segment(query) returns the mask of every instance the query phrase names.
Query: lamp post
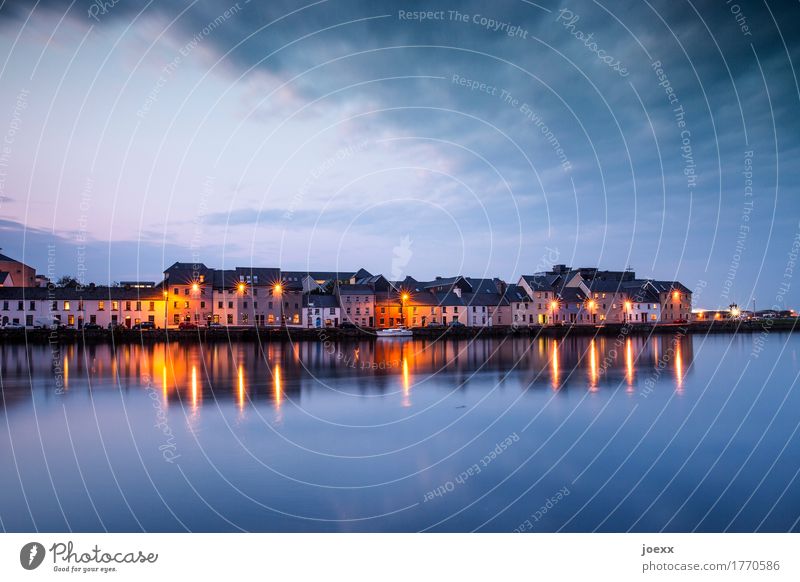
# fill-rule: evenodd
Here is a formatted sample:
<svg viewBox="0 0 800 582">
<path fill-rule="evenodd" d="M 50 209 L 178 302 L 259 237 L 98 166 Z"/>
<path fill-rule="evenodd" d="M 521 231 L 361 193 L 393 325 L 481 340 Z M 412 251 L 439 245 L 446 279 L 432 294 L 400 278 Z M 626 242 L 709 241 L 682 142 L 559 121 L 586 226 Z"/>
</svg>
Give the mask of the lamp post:
<svg viewBox="0 0 800 582">
<path fill-rule="evenodd" d="M 279 282 L 274 285 L 273 290 L 273 294 L 278 296 L 279 304 L 279 326 L 284 325 L 284 312 L 283 305 L 282 288 L 282 284 Z"/>
<path fill-rule="evenodd" d="M 558 307 L 558 302 L 554 300 L 550 303 L 551 311 L 551 325 L 555 325 L 555 312 Z"/>
<path fill-rule="evenodd" d="M 404 308 L 405 303 L 409 298 L 408 293 L 402 292 L 400 296 L 400 305 L 401 303 L 400 312 L 400 318 L 401 322 L 400 325 L 403 326 L 405 325 Z"/>
<path fill-rule="evenodd" d="M 627 322 L 629 318 L 628 314 L 632 307 L 632 305 L 631 301 L 625 299 L 624 304 L 624 322 Z"/>
</svg>

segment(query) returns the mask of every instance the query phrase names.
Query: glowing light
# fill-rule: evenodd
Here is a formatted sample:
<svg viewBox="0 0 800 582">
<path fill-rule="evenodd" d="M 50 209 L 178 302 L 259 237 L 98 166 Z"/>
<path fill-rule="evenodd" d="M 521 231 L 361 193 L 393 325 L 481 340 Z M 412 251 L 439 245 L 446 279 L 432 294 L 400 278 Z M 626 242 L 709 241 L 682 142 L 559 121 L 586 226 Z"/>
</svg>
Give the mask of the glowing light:
<svg viewBox="0 0 800 582">
<path fill-rule="evenodd" d="M 550 303 L 550 306 L 553 311 L 554 310 L 558 309 L 559 305 L 557 301 L 554 301 Z"/>
<path fill-rule="evenodd" d="M 406 302 L 409 298 L 409 295 L 407 293 L 403 293 L 401 296 L 402 301 Z"/>
<path fill-rule="evenodd" d="M 625 301 L 624 304 L 626 310 L 630 310 L 632 306 L 632 302 L 630 301 Z"/>
<path fill-rule="evenodd" d="M 674 291 L 672 297 L 673 295 L 673 300 L 677 300 L 676 301 L 680 299 L 680 294 L 678 291 Z"/>
<path fill-rule="evenodd" d="M 737 307 L 732 307 L 730 310 L 730 315 L 735 318 L 740 316 L 741 314 L 741 310 Z"/>
<path fill-rule="evenodd" d="M 276 283 L 274 286 L 274 290 L 276 293 L 280 293 L 282 290 L 282 284 L 280 283 Z"/>
<path fill-rule="evenodd" d="M 245 283 L 241 282 L 240 282 L 237 287 L 238 287 L 238 291 L 243 294 L 246 288 L 246 287 Z"/>
<path fill-rule="evenodd" d="M 596 344 L 593 338 L 590 343 L 590 390 L 594 393 L 597 389 L 597 385 L 599 377 L 597 357 Z"/>
<path fill-rule="evenodd" d="M 594 300 L 590 300 L 589 302 L 588 300 L 588 306 L 590 309 L 594 309 L 596 307 L 596 303 Z"/>
<path fill-rule="evenodd" d="M 69 364 L 68 359 L 64 356 L 63 363 L 63 384 L 65 389 L 69 388 L 68 387 L 69 379 Z"/>
<path fill-rule="evenodd" d="M 199 288 L 199 284 L 195 282 L 195 283 L 192 284 L 192 289 L 193 291 L 197 291 Z"/>
</svg>

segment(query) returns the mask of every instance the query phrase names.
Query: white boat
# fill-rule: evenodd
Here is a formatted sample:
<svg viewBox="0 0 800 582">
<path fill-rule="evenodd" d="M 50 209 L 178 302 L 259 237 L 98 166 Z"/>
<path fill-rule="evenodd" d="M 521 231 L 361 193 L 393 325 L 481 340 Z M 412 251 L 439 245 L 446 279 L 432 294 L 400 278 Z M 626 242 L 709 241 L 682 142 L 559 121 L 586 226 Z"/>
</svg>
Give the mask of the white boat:
<svg viewBox="0 0 800 582">
<path fill-rule="evenodd" d="M 382 329 L 376 331 L 377 337 L 391 338 L 392 337 L 409 337 L 413 335 L 413 331 L 404 326 L 397 326 L 397 327 Z"/>
</svg>

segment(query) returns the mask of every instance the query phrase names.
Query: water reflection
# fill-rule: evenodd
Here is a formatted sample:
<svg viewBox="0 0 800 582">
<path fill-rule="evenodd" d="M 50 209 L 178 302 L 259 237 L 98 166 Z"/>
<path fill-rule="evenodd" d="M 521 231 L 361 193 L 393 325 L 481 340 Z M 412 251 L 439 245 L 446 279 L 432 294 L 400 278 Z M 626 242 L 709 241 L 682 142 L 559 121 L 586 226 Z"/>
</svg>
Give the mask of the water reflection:
<svg viewBox="0 0 800 582">
<path fill-rule="evenodd" d="M 202 407 L 204 395 L 220 400 L 231 399 L 242 412 L 255 401 L 267 401 L 279 410 L 286 399 L 298 398 L 306 390 L 327 390 L 335 383 L 337 392 L 398 394 L 402 407 L 412 407 L 412 387 L 425 385 L 431 378 L 448 378 L 448 385 L 466 389 L 474 377 L 489 378 L 498 384 L 516 381 L 522 388 L 549 386 L 554 390 L 583 389 L 593 392 L 624 386 L 629 392 L 648 377 L 669 380 L 680 393 L 693 358 L 692 336 L 666 335 L 655 337 L 601 337 L 529 338 L 525 337 L 467 340 L 360 341 L 326 346 L 319 342 L 256 344 L 216 344 L 201 346 L 192 344 L 124 345 L 114 348 L 104 345 L 63 345 L 59 359 L 54 360 L 49 346 L 0 346 L 0 363 L 4 380 L 11 378 L 52 380 L 59 362 L 65 387 L 112 386 L 127 390 L 141 388 L 152 374 L 160 372 L 164 404 L 184 399 L 193 413 Z M 7 393 L 6 404 L 14 402 L 14 391 Z"/>
</svg>

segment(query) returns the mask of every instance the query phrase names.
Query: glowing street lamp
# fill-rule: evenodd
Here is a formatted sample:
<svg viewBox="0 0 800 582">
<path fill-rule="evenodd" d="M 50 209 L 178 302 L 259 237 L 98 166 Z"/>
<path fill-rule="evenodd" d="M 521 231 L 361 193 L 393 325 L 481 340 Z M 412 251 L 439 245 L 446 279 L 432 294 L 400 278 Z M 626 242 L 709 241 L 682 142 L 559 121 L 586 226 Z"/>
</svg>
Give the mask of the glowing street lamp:
<svg viewBox="0 0 800 582">
<path fill-rule="evenodd" d="M 628 300 L 624 300 L 624 307 L 625 311 L 624 316 L 625 314 L 624 321 L 626 321 L 629 319 L 629 315 L 628 315 L 632 307 L 632 302 Z"/>
<path fill-rule="evenodd" d="M 551 323 L 555 325 L 555 312 L 559 307 L 558 301 L 553 301 L 550 303 L 551 311 Z"/>
<path fill-rule="evenodd" d="M 246 286 L 244 282 L 240 282 L 237 286 L 238 290 L 240 293 L 244 293 L 246 289 Z"/>
<path fill-rule="evenodd" d="M 400 326 L 405 325 L 405 319 L 404 314 L 405 302 L 409 300 L 410 295 L 406 292 L 402 292 L 400 296 L 401 305 L 400 312 Z"/>
<path fill-rule="evenodd" d="M 192 285 L 192 290 L 194 291 L 198 291 L 199 287 L 199 285 L 197 282 L 193 282 Z"/>
</svg>

